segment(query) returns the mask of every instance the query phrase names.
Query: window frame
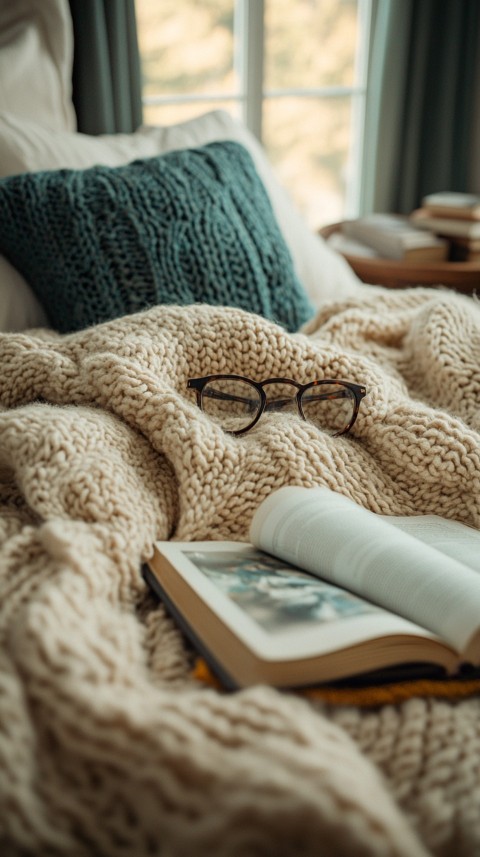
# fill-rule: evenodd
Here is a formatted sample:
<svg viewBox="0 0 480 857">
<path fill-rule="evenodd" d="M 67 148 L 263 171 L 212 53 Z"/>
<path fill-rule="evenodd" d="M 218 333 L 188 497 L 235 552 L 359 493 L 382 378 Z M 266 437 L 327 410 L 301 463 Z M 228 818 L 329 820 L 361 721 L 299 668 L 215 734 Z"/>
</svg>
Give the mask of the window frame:
<svg viewBox="0 0 480 857">
<path fill-rule="evenodd" d="M 230 93 L 186 93 L 179 95 L 142 95 L 142 105 L 147 106 L 194 104 L 204 104 L 206 109 L 214 109 L 215 104 L 227 101 L 238 104 L 241 121 L 262 144 L 262 125 L 263 105 L 267 100 L 286 97 L 319 99 L 347 97 L 351 99 L 351 130 L 349 151 L 347 155 L 344 208 L 344 218 L 351 218 L 359 215 L 361 206 L 361 179 L 364 145 L 370 41 L 374 12 L 374 0 L 357 0 L 359 22 L 355 57 L 354 80 L 350 86 L 320 86 L 273 89 L 264 89 L 265 5 L 265 0 L 234 0 L 234 66 L 239 83 L 238 90 Z"/>
</svg>

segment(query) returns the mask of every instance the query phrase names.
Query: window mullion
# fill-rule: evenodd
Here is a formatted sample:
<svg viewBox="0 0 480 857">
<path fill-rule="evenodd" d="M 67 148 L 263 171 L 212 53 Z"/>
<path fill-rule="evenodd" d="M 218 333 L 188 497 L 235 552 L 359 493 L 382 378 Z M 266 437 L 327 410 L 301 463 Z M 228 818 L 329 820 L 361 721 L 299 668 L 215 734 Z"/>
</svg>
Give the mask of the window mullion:
<svg viewBox="0 0 480 857">
<path fill-rule="evenodd" d="M 262 129 L 263 74 L 264 60 L 264 17 L 265 5 L 264 0 L 236 0 L 235 19 L 235 36 L 237 48 L 237 68 L 240 82 L 242 101 L 242 121 L 256 137 L 261 141 Z"/>
<path fill-rule="evenodd" d="M 344 211 L 345 217 L 349 218 L 358 216 L 360 212 L 361 182 L 361 169 L 364 145 L 366 100 L 368 80 L 368 61 L 369 43 L 372 19 L 372 5 L 371 0 L 358 0 L 358 18 L 359 24 L 355 68 L 355 80 L 358 87 L 358 93 L 353 95 L 352 110 L 352 127 L 349 157 L 347 167 L 347 178 Z"/>
</svg>

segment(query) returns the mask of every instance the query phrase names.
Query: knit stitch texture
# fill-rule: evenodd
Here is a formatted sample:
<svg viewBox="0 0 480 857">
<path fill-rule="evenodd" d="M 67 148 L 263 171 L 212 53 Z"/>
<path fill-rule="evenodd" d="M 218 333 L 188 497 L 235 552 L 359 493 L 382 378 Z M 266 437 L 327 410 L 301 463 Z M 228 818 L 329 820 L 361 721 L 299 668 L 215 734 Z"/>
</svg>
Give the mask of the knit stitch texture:
<svg viewBox="0 0 480 857">
<path fill-rule="evenodd" d="M 197 302 L 238 307 L 252 311 L 285 326 L 290 331 L 296 330 L 314 313 L 307 296 L 294 271 L 292 261 L 264 188 L 248 151 L 236 142 L 226 141 L 146 159 L 116 168 L 99 166 L 84 170 L 62 170 L 22 174 L 0 180 L 0 249 L 28 281 L 48 314 L 51 325 L 60 332 L 70 332 L 159 304 L 189 304 Z"/>
<path fill-rule="evenodd" d="M 254 509 L 271 491 L 286 484 L 327 485 L 377 513 L 436 513 L 480 527 L 480 311 L 470 298 L 421 289 L 396 292 L 359 286 L 359 297 L 325 307 L 301 334 L 289 334 L 269 321 L 235 308 L 162 306 L 65 337 L 47 331 L 0 335 L 0 854 L 13 857 L 315 857 L 321 854 L 343 857 L 478 857 L 480 850 L 480 700 L 415 699 L 370 710 L 329 706 L 261 686 L 230 694 L 198 685 L 191 676 L 192 652 L 162 606 L 146 590 L 139 571 L 155 539 L 245 539 Z M 266 414 L 253 431 L 236 439 L 221 432 L 197 407 L 185 389 L 188 376 L 234 371 L 251 377 L 286 376 L 305 382 L 316 377 L 344 377 L 369 388 L 351 437 L 330 438 L 295 415 Z"/>
</svg>

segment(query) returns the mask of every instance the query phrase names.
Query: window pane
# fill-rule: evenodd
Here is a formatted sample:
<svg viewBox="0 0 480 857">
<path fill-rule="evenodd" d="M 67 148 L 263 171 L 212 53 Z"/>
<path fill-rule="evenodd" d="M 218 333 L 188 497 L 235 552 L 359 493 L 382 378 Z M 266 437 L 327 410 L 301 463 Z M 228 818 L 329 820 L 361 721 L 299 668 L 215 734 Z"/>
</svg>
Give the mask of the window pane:
<svg viewBox="0 0 480 857">
<path fill-rule="evenodd" d="M 139 46 L 142 60 L 143 84 L 143 96 L 181 94 L 186 93 L 205 94 L 220 93 L 233 94 L 239 89 L 234 69 L 234 0 L 204 0 L 200 3 L 193 0 L 136 0 L 136 9 Z"/>
<path fill-rule="evenodd" d="M 349 153 L 351 134 L 352 99 L 348 96 L 336 98 L 285 97 L 265 99 L 263 129 L 264 142 L 281 183 L 287 188 L 311 227 L 317 229 L 324 225 L 341 220 L 344 215 Z"/>
<path fill-rule="evenodd" d="M 262 126 L 262 140 L 282 182 L 286 186 L 312 228 L 355 215 L 357 210 L 358 175 L 352 162 L 361 150 L 363 111 L 362 82 L 354 78 L 363 66 L 357 62 L 356 50 L 365 48 L 364 39 L 359 39 L 360 26 L 366 25 L 369 6 L 366 0 L 265 0 L 265 69 Z M 235 67 L 241 68 L 242 28 L 234 29 L 234 12 L 243 8 L 238 0 L 136 0 L 138 34 L 144 78 L 144 122 L 155 125 L 170 125 L 191 119 L 209 110 L 226 109 L 237 119 L 246 118 L 256 128 L 260 123 L 255 111 L 262 92 L 260 81 L 251 91 L 247 80 L 248 111 L 244 112 L 240 83 Z M 320 97 L 314 92 L 323 87 L 338 87 L 334 95 Z M 360 92 L 342 94 L 342 89 L 359 85 Z M 250 68 L 255 68 L 257 41 L 253 39 L 253 59 Z M 290 89 L 298 92 L 283 95 L 281 91 Z M 281 93 L 268 95 L 273 90 Z"/>
<path fill-rule="evenodd" d="M 266 0 L 265 36 L 265 88 L 271 89 L 301 87 L 314 88 L 325 86 L 350 86 L 354 84 L 355 54 L 357 35 L 357 0 Z"/>
</svg>

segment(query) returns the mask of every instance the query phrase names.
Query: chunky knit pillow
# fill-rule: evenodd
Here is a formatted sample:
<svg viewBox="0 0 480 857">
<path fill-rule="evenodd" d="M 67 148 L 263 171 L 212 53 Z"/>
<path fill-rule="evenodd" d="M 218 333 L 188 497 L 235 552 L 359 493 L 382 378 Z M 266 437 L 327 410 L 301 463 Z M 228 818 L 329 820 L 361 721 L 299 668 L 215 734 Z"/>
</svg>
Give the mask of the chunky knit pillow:
<svg viewBox="0 0 480 857">
<path fill-rule="evenodd" d="M 292 261 L 275 219 L 270 203 L 247 149 L 235 142 L 227 141 L 175 152 L 113 168 L 98 166 L 83 170 L 59 170 L 16 175 L 0 180 L 0 250 L 25 277 L 44 306 L 52 326 L 61 332 L 73 331 L 161 303 L 203 303 L 228 305 L 246 309 L 283 324 L 289 330 L 295 330 L 312 315 L 312 307 L 294 272 Z"/>
</svg>

